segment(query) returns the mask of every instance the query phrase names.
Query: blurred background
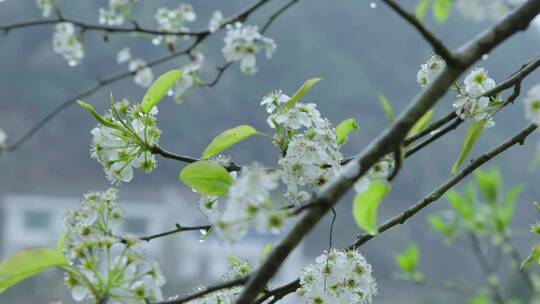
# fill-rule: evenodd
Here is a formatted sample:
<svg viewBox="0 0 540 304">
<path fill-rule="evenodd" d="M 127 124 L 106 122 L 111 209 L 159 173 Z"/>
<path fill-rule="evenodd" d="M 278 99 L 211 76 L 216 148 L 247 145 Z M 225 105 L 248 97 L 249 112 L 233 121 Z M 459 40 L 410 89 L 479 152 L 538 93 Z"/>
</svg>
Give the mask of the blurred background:
<svg viewBox="0 0 540 304">
<path fill-rule="evenodd" d="M 258 105 L 263 95 L 278 88 L 291 95 L 306 79 L 321 75 L 325 79 L 309 92 L 306 101 L 315 102 L 323 115 L 336 122 L 353 117 L 359 122 L 360 132 L 354 133 L 344 148 L 344 155 L 356 154 L 388 124 L 378 100 L 380 94 L 387 96 L 396 111 L 402 110 L 419 91 L 415 73 L 430 54 L 430 48 L 414 29 L 379 2 L 345 0 L 340 1 L 311 0 L 298 2 L 275 22 L 266 34 L 279 45 L 272 59 L 259 58 L 259 72 L 253 76 L 242 75 L 237 64 L 229 69 L 215 87 L 195 90 L 179 105 L 171 97 L 161 103 L 158 124 L 162 131 L 161 146 L 176 153 L 197 156 L 215 136 L 225 129 L 241 124 L 249 124 L 261 130 L 267 130 L 265 110 Z M 4 153 L 0 159 L 0 259 L 26 247 L 55 245 L 60 229 L 63 211 L 77 209 L 80 198 L 89 190 L 104 190 L 110 187 L 99 164 L 90 158 L 90 131 L 97 123 L 79 106 L 70 106 L 13 153 Z M 8 143 L 15 141 L 61 102 L 93 86 L 97 81 L 125 71 L 127 66 L 116 64 L 116 52 L 129 45 L 133 54 L 148 61 L 169 53 L 163 45 L 155 46 L 147 39 L 136 39 L 126 34 L 109 35 L 107 43 L 100 32 L 85 32 L 86 55 L 81 65 L 71 67 L 51 49 L 52 25 L 15 30 L 0 36 L 0 126 L 8 135 Z M 402 226 L 394 228 L 366 244 L 361 250 L 373 267 L 380 288 L 376 303 L 463 303 L 463 298 L 448 292 L 392 279 L 396 270 L 393 255 L 411 243 L 417 243 L 421 251 L 420 270 L 434 283 L 453 281 L 472 289 L 485 287 L 485 279 L 467 246 L 445 245 L 426 223 L 426 215 L 449 205 L 444 198 Z M 178 181 L 178 173 L 184 164 L 158 157 L 158 168 L 148 176 L 137 169 L 134 180 L 120 187 L 120 204 L 127 214 L 123 230 L 142 235 L 151 234 L 174 228 L 175 222 L 184 225 L 206 224 L 206 218 L 197 210 L 196 196 Z M 245 242 L 235 246 L 226 245 L 214 237 L 199 243 L 199 234 L 195 232 L 174 235 L 148 244 L 148 253 L 159 259 L 169 281 L 164 291 L 166 296 L 188 293 L 197 286 L 217 281 L 227 268 L 227 256 L 234 255 L 257 264 L 257 258 L 267 242 L 277 242 L 279 238 L 248 237 Z M 464 126 L 407 160 L 389 196 L 380 207 L 380 221 L 396 215 L 450 177 L 450 168 L 458 155 L 465 130 Z M 520 199 L 512 226 L 516 231 L 513 241 L 522 255 L 526 255 L 533 241 L 526 230 L 537 218 L 531 203 L 540 198 L 539 173 L 528 169 L 535 155 L 538 136 L 533 134 L 524 146 L 519 146 L 493 160 L 486 167 L 499 166 L 504 174 L 505 185 L 528 184 Z M 500 82 L 540 53 L 540 32 L 534 27 L 509 39 L 477 65 L 487 68 L 491 77 Z M 0 295 L 0 303 L 45 303 L 57 299 L 72 303 L 63 286 L 60 272 L 50 271 L 28 280 Z M 278 285 L 296 277 L 300 269 L 327 248 L 330 218 L 325 218 L 298 248 L 274 283 Z M 493 147 L 525 126 L 523 110 L 519 101 L 496 116 L 496 126 L 483 134 L 472 153 L 473 157 Z M 427 14 L 425 23 L 450 46 L 456 47 L 475 36 L 495 21 L 474 22 L 453 11 L 447 23 L 439 25 Z M 252 138 L 229 151 L 237 163 L 247 164 L 256 160 L 270 166 L 277 160 L 277 151 L 266 139 Z M 100 90 L 88 100 L 101 112 L 109 108 L 108 93 L 137 102 L 145 92 L 130 77 Z M 346 246 L 360 233 L 351 215 L 351 194 L 338 205 L 334 234 L 334 246 Z M 191 28 L 205 28 L 212 12 L 218 9 L 227 17 L 248 5 L 252 0 L 218 1 L 191 1 L 198 18 Z M 7 0 L 0 4 L 1 25 L 42 18 L 33 0 Z M 98 24 L 98 8 L 106 6 L 108 1 L 62 1 L 63 16 Z M 207 60 L 202 73 L 202 79 L 211 80 L 215 74 L 215 66 L 225 63 L 221 51 L 224 33 L 220 32 L 209 39 L 202 48 Z M 154 13 L 161 6 L 176 7 L 179 1 L 140 1 L 135 7 L 134 16 L 145 28 L 156 28 Z M 271 13 L 286 2 L 275 0 L 256 13 L 247 23 L 261 25 Z M 503 275 L 503 290 L 509 294 L 517 293 L 521 282 L 510 272 Z M 153 68 L 155 75 L 186 64 L 186 58 L 170 61 Z M 451 111 L 452 97 L 449 93 L 434 110 L 437 118 Z M 524 91 L 540 81 L 540 73 L 532 74 L 523 84 Z M 402 4 L 412 11 L 416 1 L 407 0 Z"/>
</svg>

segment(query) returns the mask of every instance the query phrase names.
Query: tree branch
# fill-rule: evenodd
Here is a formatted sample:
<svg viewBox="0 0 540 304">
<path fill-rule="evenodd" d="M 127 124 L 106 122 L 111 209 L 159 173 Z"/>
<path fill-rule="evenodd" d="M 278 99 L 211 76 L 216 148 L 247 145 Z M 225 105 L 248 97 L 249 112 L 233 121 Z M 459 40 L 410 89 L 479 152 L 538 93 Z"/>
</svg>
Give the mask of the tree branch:
<svg viewBox="0 0 540 304">
<path fill-rule="evenodd" d="M 530 0 L 494 26 L 460 48 L 458 55 L 460 65 L 448 65 L 437 77 L 411 104 L 398 118 L 394 125 L 385 131 L 362 152 L 360 156 L 349 162 L 339 173 L 337 177 L 326 184 L 310 202 L 316 204 L 294 227 L 280 243 L 274 249 L 262 265 L 250 278 L 236 304 L 251 304 L 273 276 L 290 253 L 300 242 L 304 237 L 337 202 L 359 177 L 363 176 L 378 160 L 401 144 L 410 128 L 432 107 L 462 73 L 475 62 L 517 31 L 524 30 L 530 22 L 540 11 L 540 1 Z"/>
<path fill-rule="evenodd" d="M 181 298 L 173 299 L 159 302 L 149 303 L 152 304 L 180 304 L 188 302 L 195 299 L 200 298 L 219 290 L 226 289 L 245 284 L 249 277 L 247 276 L 241 278 L 230 281 L 225 282 L 212 286 L 208 287 L 205 289 L 187 296 Z"/>
<path fill-rule="evenodd" d="M 176 224 L 176 228 L 168 231 L 152 235 L 141 237 L 139 237 L 140 240 L 148 242 L 154 239 L 159 238 L 186 231 L 195 231 L 204 230 L 208 231 L 212 226 L 208 225 L 196 226 L 191 226 L 187 227 Z"/>
</svg>

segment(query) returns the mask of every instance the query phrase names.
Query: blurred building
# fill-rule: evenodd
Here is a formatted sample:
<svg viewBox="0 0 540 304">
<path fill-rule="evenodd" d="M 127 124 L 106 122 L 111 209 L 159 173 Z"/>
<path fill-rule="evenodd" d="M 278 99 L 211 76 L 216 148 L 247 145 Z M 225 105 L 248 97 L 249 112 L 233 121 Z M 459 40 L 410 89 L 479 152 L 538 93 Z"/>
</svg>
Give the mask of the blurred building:
<svg viewBox="0 0 540 304">
<path fill-rule="evenodd" d="M 170 283 L 185 289 L 177 292 L 189 292 L 193 287 L 218 281 L 229 267 L 228 257 L 233 256 L 250 262 L 256 268 L 261 252 L 270 241 L 257 235 L 249 235 L 241 242 L 233 246 L 223 242 L 216 236 L 212 235 L 203 241 L 199 231 L 179 233 L 153 240 L 143 245 L 145 252 L 159 261 Z M 11 194 L 2 198 L 0 202 L 0 259 L 8 256 L 22 249 L 33 247 L 55 247 L 62 230 L 62 218 L 65 211 L 78 209 L 80 199 L 76 198 L 35 195 Z M 176 223 L 186 226 L 205 224 L 205 219 L 199 212 L 193 202 L 193 195 L 181 193 L 172 189 L 164 189 L 160 201 L 151 201 L 119 200 L 124 216 L 119 230 L 139 236 L 146 236 L 174 229 Z M 276 284 L 285 283 L 296 278 L 306 262 L 301 248 L 298 248 L 289 258 L 275 280 Z"/>
</svg>

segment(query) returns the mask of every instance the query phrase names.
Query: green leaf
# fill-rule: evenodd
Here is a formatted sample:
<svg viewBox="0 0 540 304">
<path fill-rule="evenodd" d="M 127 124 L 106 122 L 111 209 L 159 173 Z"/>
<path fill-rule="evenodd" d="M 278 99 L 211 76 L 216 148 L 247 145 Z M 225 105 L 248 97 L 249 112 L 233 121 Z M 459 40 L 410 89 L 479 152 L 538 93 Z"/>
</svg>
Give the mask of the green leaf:
<svg viewBox="0 0 540 304">
<path fill-rule="evenodd" d="M 89 104 L 81 100 L 77 100 L 77 103 L 88 111 L 98 122 L 107 127 L 115 129 L 119 129 L 119 126 L 107 120 L 97 113 L 93 107 Z"/>
<path fill-rule="evenodd" d="M 0 293 L 4 292 L 8 288 L 29 277 L 37 274 L 51 267 L 59 267 L 68 266 L 68 262 L 59 250 L 48 248 L 35 248 L 21 251 L 0 262 Z"/>
<path fill-rule="evenodd" d="M 182 70 L 176 69 L 163 74 L 156 79 L 146 92 L 144 96 L 141 104 L 144 112 L 148 114 L 151 110 L 174 85 L 182 76 Z"/>
<path fill-rule="evenodd" d="M 418 2 L 415 9 L 416 17 L 419 21 L 423 21 L 425 15 L 429 6 L 430 5 L 432 0 L 422 0 Z"/>
<path fill-rule="evenodd" d="M 486 125 L 487 120 L 483 119 L 470 125 L 465 136 L 461 151 L 457 161 L 456 162 L 453 167 L 451 173 L 455 174 L 470 152 L 472 148 L 476 142 L 479 136 L 484 129 L 485 123 Z"/>
<path fill-rule="evenodd" d="M 410 245 L 401 253 L 396 255 L 395 258 L 396 263 L 401 270 L 407 273 L 411 274 L 415 273 L 417 268 L 420 254 L 417 245 Z"/>
<path fill-rule="evenodd" d="M 395 120 L 393 109 L 390 103 L 387 98 L 383 95 L 381 94 L 379 97 L 380 102 L 382 106 L 388 121 L 392 124 Z"/>
<path fill-rule="evenodd" d="M 517 199 L 521 194 L 525 188 L 522 184 L 514 187 L 509 191 L 505 193 L 503 204 L 499 209 L 499 216 L 501 223 L 503 227 L 501 228 L 505 228 L 509 225 L 514 213 L 515 207 Z"/>
<path fill-rule="evenodd" d="M 539 265 L 540 263 L 540 243 L 536 243 L 531 249 L 530 253 L 526 259 L 524 260 L 520 266 L 520 269 L 522 269 L 526 267 L 532 263 L 534 261 L 536 261 Z"/>
<path fill-rule="evenodd" d="M 187 166 L 181 171 L 179 176 L 180 180 L 200 194 L 210 196 L 221 196 L 227 193 L 230 186 L 234 181 L 227 170 L 223 166 L 207 161 L 197 161 Z"/>
<path fill-rule="evenodd" d="M 495 204 L 497 200 L 497 195 L 501 186 L 501 179 L 500 172 L 496 167 L 488 171 L 486 170 L 477 170 L 475 173 L 475 178 L 478 185 L 484 196 L 489 203 Z"/>
<path fill-rule="evenodd" d="M 428 126 L 430 121 L 431 121 L 433 114 L 433 110 L 429 110 L 431 111 L 426 112 L 413 126 L 408 133 L 407 136 L 408 137 L 412 136 L 422 131 Z"/>
<path fill-rule="evenodd" d="M 451 227 L 446 224 L 444 220 L 440 217 L 435 215 L 429 215 L 427 218 L 429 224 L 437 231 L 445 236 L 451 239 L 454 235 L 455 230 Z"/>
<path fill-rule="evenodd" d="M 252 127 L 248 125 L 241 125 L 234 128 L 226 130 L 213 139 L 212 141 L 205 150 L 202 155 L 202 158 L 206 159 L 220 153 L 225 150 L 239 142 L 251 136 L 258 134 L 258 131 Z"/>
<path fill-rule="evenodd" d="M 438 23 L 444 23 L 448 18 L 451 12 L 452 8 L 452 0 L 435 0 L 435 2 L 432 8 L 435 19 Z"/>
<path fill-rule="evenodd" d="M 241 260 L 234 256 L 228 256 L 228 261 L 231 267 L 238 266 L 242 264 L 243 262 Z"/>
<path fill-rule="evenodd" d="M 469 304 L 489 304 L 490 302 L 488 294 L 485 290 L 480 290 L 475 296 L 468 301 Z"/>
<path fill-rule="evenodd" d="M 377 224 L 377 220 L 378 206 L 389 190 L 389 187 L 385 182 L 375 180 L 371 182 L 369 187 L 366 191 L 356 195 L 354 199 L 353 208 L 353 215 L 357 225 L 371 235 L 375 235 L 378 233 Z"/>
<path fill-rule="evenodd" d="M 261 263 L 265 260 L 268 255 L 272 250 L 273 249 L 273 245 L 274 244 L 270 243 L 268 244 L 267 244 L 259 256 L 259 262 Z"/>
<path fill-rule="evenodd" d="M 293 108 L 298 101 L 309 91 L 312 86 L 321 80 L 323 79 L 319 77 L 316 78 L 308 79 L 295 93 L 285 104 L 281 107 L 280 112 Z"/>
<path fill-rule="evenodd" d="M 64 243 L 67 236 L 67 233 L 65 232 L 61 234 L 59 239 L 57 243 L 57 250 L 61 252 L 63 251 L 64 247 Z"/>
<path fill-rule="evenodd" d="M 472 201 L 466 198 L 462 198 L 458 193 L 452 190 L 447 193 L 447 198 L 456 211 L 460 214 L 463 218 L 468 219 L 472 218 L 474 215 L 474 209 L 472 203 Z"/>
<path fill-rule="evenodd" d="M 341 145 L 345 143 L 348 139 L 348 135 L 353 131 L 358 129 L 358 125 L 356 120 L 352 118 L 345 120 L 338 125 L 336 129 L 336 131 L 337 143 Z"/>
</svg>

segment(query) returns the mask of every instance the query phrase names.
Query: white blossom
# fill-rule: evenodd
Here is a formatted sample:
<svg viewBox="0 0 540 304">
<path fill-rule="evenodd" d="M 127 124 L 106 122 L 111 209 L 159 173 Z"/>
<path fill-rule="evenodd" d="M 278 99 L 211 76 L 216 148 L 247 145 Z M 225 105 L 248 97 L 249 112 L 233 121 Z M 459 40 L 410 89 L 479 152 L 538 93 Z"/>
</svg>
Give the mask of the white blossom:
<svg viewBox="0 0 540 304">
<path fill-rule="evenodd" d="M 132 72 L 135 72 L 134 81 L 136 84 L 142 87 L 149 87 L 152 83 L 154 79 L 153 73 L 151 69 L 144 60 L 140 59 L 133 59 L 129 61 L 128 69 Z"/>
<path fill-rule="evenodd" d="M 377 180 L 386 181 L 386 180 L 390 174 L 390 170 L 395 166 L 393 158 L 389 156 L 385 156 L 385 157 L 371 167 L 369 171 L 362 177 L 357 180 L 353 185 L 354 189 L 358 194 L 364 192 L 368 189 L 370 185 L 372 180 Z"/>
<path fill-rule="evenodd" d="M 52 0 L 36 0 L 36 4 L 39 9 L 41 10 L 42 14 L 43 17 L 46 18 L 50 16 L 54 8 L 54 2 L 53 4 Z"/>
<path fill-rule="evenodd" d="M 372 267 L 360 253 L 354 250 L 347 250 L 347 251 L 332 249 L 329 253 L 325 253 L 316 258 L 315 263 L 308 266 L 303 270 L 300 276 L 300 280 L 301 288 L 297 289 L 297 294 L 304 299 L 304 303 L 331 304 L 367 304 L 372 303 L 373 298 L 377 293 L 377 285 L 372 273 Z"/>
<path fill-rule="evenodd" d="M 466 77 L 464 81 L 464 87 L 460 87 L 453 104 L 457 115 L 464 120 L 473 119 L 471 120 L 478 121 L 483 119 L 487 119 L 486 128 L 492 127 L 495 124 L 490 114 L 490 98 L 482 96 L 484 94 L 495 87 L 496 85 L 495 81 L 487 75 L 487 71 L 483 68 L 477 68 L 470 72 Z"/>
<path fill-rule="evenodd" d="M 192 6 L 188 4 L 180 4 L 178 8 L 174 9 L 170 9 L 163 7 L 158 9 L 156 13 L 155 18 L 158 24 L 158 29 L 163 32 L 168 33 L 179 33 L 186 32 L 190 29 L 185 26 L 185 22 L 192 22 L 196 20 L 196 15 L 194 11 Z M 159 44 L 163 39 L 169 44 L 175 43 L 177 39 L 177 35 L 168 35 L 164 34 L 166 35 L 159 36 L 153 39 L 154 44 Z"/>
<path fill-rule="evenodd" d="M 108 114 L 106 118 L 118 128 L 113 128 L 106 126 L 100 124 L 90 132 L 93 136 L 92 143 L 92 157 L 96 159 L 102 166 L 108 179 L 113 183 L 118 184 L 131 181 L 133 177 L 133 168 L 138 168 L 150 173 L 155 168 L 157 163 L 153 154 L 149 151 L 147 147 L 156 145 L 159 140 L 160 132 L 155 123 L 155 111 L 147 114 L 143 113 L 140 105 L 136 105 L 130 108 L 128 100 L 125 100 L 115 105 L 111 113 Z M 115 111 L 126 116 L 121 123 L 113 112 Z"/>
<path fill-rule="evenodd" d="M 204 62 L 204 55 L 200 51 L 190 57 L 193 60 L 182 68 L 183 73 L 181 78 L 175 83 L 173 90 L 173 96 L 177 102 L 181 102 L 185 99 L 186 95 L 189 90 L 200 82 L 200 79 L 198 73 L 202 66 Z"/>
<path fill-rule="evenodd" d="M 5 146 L 5 142 L 7 138 L 7 136 L 5 132 L 1 129 L 0 130 L 0 150 Z"/>
<path fill-rule="evenodd" d="M 262 233 L 270 232 L 275 233 L 282 230 L 288 212 L 273 204 L 270 193 L 278 187 L 279 179 L 279 172 L 268 172 L 261 168 L 256 167 L 252 168 L 243 168 L 234 184 L 230 187 L 227 199 L 216 220 L 215 224 L 219 233 L 223 239 L 232 242 L 236 242 L 243 238 L 249 227 L 249 223 L 255 219 L 257 230 Z"/>
<path fill-rule="evenodd" d="M 119 63 L 119 64 L 128 62 L 132 59 L 131 54 L 130 48 L 126 48 L 128 47 L 122 49 L 118 52 L 117 59 L 117 63 Z"/>
<path fill-rule="evenodd" d="M 532 88 L 528 91 L 526 99 L 524 101 L 525 111 L 525 115 L 528 120 L 532 123 L 537 124 L 535 125 L 540 125 L 540 84 L 537 84 Z"/>
<path fill-rule="evenodd" d="M 480 96 L 486 92 L 494 88 L 496 84 L 494 80 L 488 76 L 487 71 L 483 68 L 477 68 L 467 75 L 464 81 L 466 91 L 476 97 Z"/>
<path fill-rule="evenodd" d="M 261 34 L 256 26 L 244 25 L 240 23 L 236 23 L 235 25 L 227 25 L 227 33 L 224 39 L 224 46 L 222 50 L 225 59 L 229 62 L 240 62 L 241 71 L 247 74 L 252 74 L 257 71 L 256 64 L 256 55 L 261 51 L 265 51 L 267 58 L 270 58 L 275 50 L 276 45 L 273 39 L 265 37 Z"/>
<path fill-rule="evenodd" d="M 209 21 L 209 30 L 212 34 L 213 33 L 220 29 L 221 26 L 224 18 L 221 12 L 219 11 L 214 11 Z"/>
<path fill-rule="evenodd" d="M 138 0 L 109 0 L 109 4 L 108 8 L 99 8 L 99 24 L 105 24 L 111 26 L 119 26 L 124 24 L 127 18 L 129 18 L 131 14 L 131 7 L 132 3 Z"/>
<path fill-rule="evenodd" d="M 53 47 L 55 52 L 63 56 L 70 66 L 74 66 L 80 63 L 83 58 L 85 54 L 84 48 L 77 35 L 74 24 L 67 22 L 61 22 L 56 25 L 55 30 L 52 41 Z"/>
<path fill-rule="evenodd" d="M 162 300 L 161 288 L 166 282 L 159 265 L 155 262 L 147 260 L 137 252 L 135 248 L 140 241 L 130 236 L 124 237 L 117 236 L 114 231 L 122 219 L 122 213 L 116 201 L 118 190 L 111 188 L 104 192 L 91 192 L 85 195 L 79 210 L 75 211 L 70 211 L 65 214 L 63 224 L 64 230 L 62 246 L 62 252 L 77 271 L 66 272 L 65 279 L 65 284 L 71 291 L 73 299 L 78 302 L 83 301 L 94 301 L 107 297 L 113 303 L 132 303 L 143 304 L 149 301 L 158 301 Z"/>
<path fill-rule="evenodd" d="M 436 54 L 432 54 L 430 58 L 427 61 L 427 62 L 421 65 L 421 68 L 417 74 L 417 81 L 421 86 L 425 86 L 429 84 L 438 74 L 446 65 L 446 63 L 443 58 Z"/>
</svg>

